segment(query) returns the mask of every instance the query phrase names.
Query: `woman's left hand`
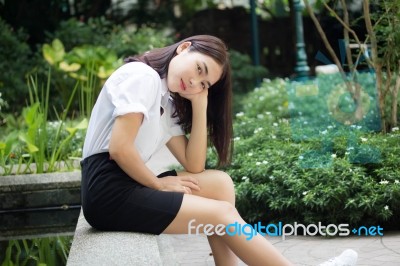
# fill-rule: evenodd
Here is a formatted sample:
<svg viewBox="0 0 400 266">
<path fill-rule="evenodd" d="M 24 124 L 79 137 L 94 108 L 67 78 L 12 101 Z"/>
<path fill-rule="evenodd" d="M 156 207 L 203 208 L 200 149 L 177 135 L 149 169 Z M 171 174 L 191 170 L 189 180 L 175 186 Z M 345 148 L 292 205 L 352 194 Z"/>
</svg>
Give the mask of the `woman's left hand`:
<svg viewBox="0 0 400 266">
<path fill-rule="evenodd" d="M 201 91 L 201 92 L 193 94 L 180 94 L 180 96 L 187 99 L 193 103 L 191 104 L 205 104 L 206 106 L 208 99 L 208 88 L 206 88 Z"/>
</svg>

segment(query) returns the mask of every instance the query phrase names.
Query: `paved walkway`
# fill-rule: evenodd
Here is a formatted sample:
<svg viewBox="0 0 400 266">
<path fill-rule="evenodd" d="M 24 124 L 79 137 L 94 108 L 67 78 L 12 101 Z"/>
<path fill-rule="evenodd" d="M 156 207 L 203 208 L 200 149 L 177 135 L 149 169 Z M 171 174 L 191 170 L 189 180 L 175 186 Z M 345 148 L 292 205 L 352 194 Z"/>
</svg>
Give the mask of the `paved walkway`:
<svg viewBox="0 0 400 266">
<path fill-rule="evenodd" d="M 279 250 L 283 253 L 283 255 L 296 265 L 302 266 L 317 265 L 322 262 L 341 253 L 345 249 L 350 248 L 356 251 L 359 257 L 357 263 L 360 266 L 400 266 L 400 232 L 390 232 L 381 237 L 341 237 L 328 239 L 319 237 L 303 237 L 305 236 L 289 237 L 283 241 L 277 237 L 268 237 L 268 240 Z M 215 265 L 207 240 L 205 236 L 183 235 L 168 235 L 167 237 L 173 247 L 176 258 L 176 265 L 183 266 L 211 266 Z M 239 265 L 245 265 L 242 261 Z"/>
<path fill-rule="evenodd" d="M 284 240 L 279 237 L 268 237 L 268 240 L 290 260 L 296 265 L 302 266 L 317 265 L 322 262 L 339 254 L 344 250 L 350 248 L 356 251 L 359 257 L 357 265 L 362 266 L 400 266 L 400 231 L 397 232 L 384 232 L 384 236 L 380 237 L 362 236 L 337 237 L 333 238 L 316 237 L 294 236 L 288 237 Z M 215 265 L 207 239 L 204 235 L 197 236 L 193 235 L 164 235 L 161 241 L 166 241 L 175 254 L 175 261 L 172 265 L 186 266 L 210 266 Z M 153 158 L 148 164 L 154 171 L 159 172 L 168 169 L 168 165 L 177 165 L 178 163 L 171 155 L 168 151 L 164 149 Z M 243 262 L 239 265 L 245 265 Z"/>
</svg>

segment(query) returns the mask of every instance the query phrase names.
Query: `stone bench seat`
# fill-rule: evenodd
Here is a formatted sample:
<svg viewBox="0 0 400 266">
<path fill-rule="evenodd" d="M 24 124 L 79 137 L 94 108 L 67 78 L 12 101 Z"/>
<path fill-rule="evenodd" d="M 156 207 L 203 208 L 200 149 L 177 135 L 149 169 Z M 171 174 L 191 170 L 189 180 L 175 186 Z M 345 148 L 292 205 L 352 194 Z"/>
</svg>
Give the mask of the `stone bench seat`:
<svg viewBox="0 0 400 266">
<path fill-rule="evenodd" d="M 83 265 L 87 266 L 114 265 L 164 265 L 168 258 L 166 258 L 167 252 L 165 251 L 161 254 L 162 247 L 160 247 L 160 236 L 139 233 L 125 232 L 109 232 L 99 231 L 91 227 L 85 219 L 81 210 L 68 259 L 67 266 L 79 266 Z"/>
</svg>

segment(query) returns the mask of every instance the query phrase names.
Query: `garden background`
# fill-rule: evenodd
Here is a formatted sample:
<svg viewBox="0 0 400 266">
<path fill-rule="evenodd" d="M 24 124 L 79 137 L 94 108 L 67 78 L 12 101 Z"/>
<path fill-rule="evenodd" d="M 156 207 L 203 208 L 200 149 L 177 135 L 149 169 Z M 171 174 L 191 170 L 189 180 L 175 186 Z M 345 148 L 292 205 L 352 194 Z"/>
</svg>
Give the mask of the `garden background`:
<svg viewBox="0 0 400 266">
<path fill-rule="evenodd" d="M 321 223 L 330 224 L 348 223 L 354 226 L 380 225 L 386 230 L 398 230 L 400 215 L 400 134 L 398 128 L 399 117 L 400 57 L 399 1 L 307 1 L 277 0 L 255 1 L 256 27 L 252 23 L 251 1 L 160 1 L 114 1 L 96 0 L 4 1 L 0 3 L 0 171 L 5 175 L 68 171 L 78 168 L 85 132 L 92 107 L 103 82 L 123 61 L 124 57 L 169 44 L 192 34 L 213 34 L 225 40 L 230 49 L 234 89 L 234 151 L 232 164 L 224 169 L 231 175 L 235 183 L 238 210 L 250 222 Z M 316 71 L 317 65 L 336 64 L 335 71 L 329 74 Z M 209 149 L 208 167 L 215 167 L 216 159 L 213 149 Z M 301 58 L 306 67 L 306 76 L 297 71 Z M 300 12 L 304 26 L 300 29 L 295 17 Z M 258 47 L 254 45 L 254 30 L 258 31 L 257 39 Z M 299 41 L 299 32 L 303 33 L 304 45 Z"/>
</svg>

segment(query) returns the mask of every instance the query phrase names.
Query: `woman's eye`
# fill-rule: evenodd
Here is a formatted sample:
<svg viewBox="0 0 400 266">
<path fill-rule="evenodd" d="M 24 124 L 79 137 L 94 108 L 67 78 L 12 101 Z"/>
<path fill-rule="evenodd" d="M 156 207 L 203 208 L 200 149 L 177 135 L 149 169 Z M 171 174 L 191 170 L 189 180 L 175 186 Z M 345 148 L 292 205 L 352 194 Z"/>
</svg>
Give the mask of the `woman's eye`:
<svg viewBox="0 0 400 266">
<path fill-rule="evenodd" d="M 205 89 L 206 87 L 204 83 L 202 81 L 201 86 L 202 84 L 202 89 Z"/>
<path fill-rule="evenodd" d="M 202 71 L 202 69 L 201 68 L 197 63 L 197 70 L 200 75 Z"/>
</svg>

